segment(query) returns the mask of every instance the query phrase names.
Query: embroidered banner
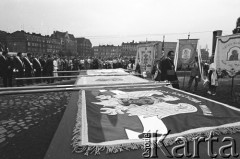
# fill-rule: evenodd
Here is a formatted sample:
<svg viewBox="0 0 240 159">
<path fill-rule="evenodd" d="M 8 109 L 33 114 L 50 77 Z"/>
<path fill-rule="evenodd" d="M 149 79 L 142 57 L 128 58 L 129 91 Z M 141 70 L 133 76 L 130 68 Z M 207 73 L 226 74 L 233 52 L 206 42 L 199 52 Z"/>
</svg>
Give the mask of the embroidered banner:
<svg viewBox="0 0 240 159">
<path fill-rule="evenodd" d="M 99 69 L 97 70 L 87 70 L 87 75 L 129 75 L 129 73 L 125 72 L 124 69 Z"/>
<path fill-rule="evenodd" d="M 124 83 L 122 84 L 133 83 L 148 83 L 149 81 L 142 78 L 136 77 L 137 76 L 128 75 L 126 76 L 88 76 L 79 78 L 75 84 L 78 85 L 84 85 L 99 84 L 103 85 L 102 84 L 110 85 L 108 84 L 117 84 Z"/>
<path fill-rule="evenodd" d="M 175 66 L 177 67 L 177 70 L 181 70 L 187 67 L 194 62 L 195 55 L 196 57 L 197 55 L 197 47 L 198 39 L 179 39 L 179 44 L 178 49 L 175 55 L 175 58 L 177 58 Z"/>
<path fill-rule="evenodd" d="M 132 87 L 100 89 L 91 89 L 82 91 L 79 100 L 76 126 L 74 132 L 73 143 L 74 151 L 79 153 L 82 152 L 86 155 L 90 153 L 98 154 L 102 151 L 106 150 L 106 152 L 120 152 L 124 150 L 137 149 L 143 146 L 143 134 L 145 133 L 158 131 L 159 134 L 166 134 L 170 129 L 170 135 L 168 135 L 164 141 L 165 145 L 169 145 L 174 144 L 174 139 L 180 136 L 190 140 L 195 137 L 203 136 L 210 133 L 212 131 L 217 134 L 233 133 L 240 130 L 240 109 L 235 108 L 230 106 L 179 90 L 172 88 L 162 86 L 147 86 L 142 88 L 136 87 Z"/>
<path fill-rule="evenodd" d="M 236 35 L 222 36 L 217 38 L 217 42 L 215 54 L 215 58 L 214 62 L 216 63 L 216 68 L 219 74 L 220 72 L 225 71 L 231 76 L 235 76 L 237 72 L 240 72 L 240 35 L 238 34 L 234 34 Z"/>
<path fill-rule="evenodd" d="M 141 70 L 142 72 L 145 71 L 150 73 L 153 66 L 153 64 L 155 57 L 156 50 L 155 43 L 149 43 L 151 44 L 147 44 L 139 45 L 137 49 L 137 54 L 135 64 L 139 63 L 141 67 Z"/>
</svg>

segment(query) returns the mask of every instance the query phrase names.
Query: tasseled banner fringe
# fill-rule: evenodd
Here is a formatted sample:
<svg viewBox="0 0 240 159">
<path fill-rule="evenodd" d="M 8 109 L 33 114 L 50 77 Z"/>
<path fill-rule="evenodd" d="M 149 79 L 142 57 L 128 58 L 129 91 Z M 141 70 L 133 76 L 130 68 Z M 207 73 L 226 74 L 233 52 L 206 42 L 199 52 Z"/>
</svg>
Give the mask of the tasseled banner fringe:
<svg viewBox="0 0 240 159">
<path fill-rule="evenodd" d="M 81 90 L 80 92 L 78 104 L 78 111 L 76 120 L 77 122 L 73 131 L 73 136 L 72 140 L 73 152 L 78 153 L 84 153 L 84 155 L 94 154 L 96 155 L 100 155 L 100 152 L 106 151 L 107 155 L 109 153 L 118 153 L 118 152 L 134 150 L 140 149 L 144 149 L 144 143 L 130 143 L 111 145 L 99 146 L 85 145 L 81 145 L 81 116 Z M 187 140 L 185 141 L 176 141 L 177 137 L 165 138 L 163 142 L 164 146 L 168 146 L 182 142 L 192 141 L 195 139 L 193 138 L 203 137 L 207 138 L 211 135 L 217 136 L 218 135 L 234 134 L 235 133 L 240 132 L 240 124 L 236 126 L 226 127 L 222 127 L 210 130 L 205 131 L 201 131 L 187 134 L 180 136 Z M 161 144 L 163 143 L 158 143 L 158 147 L 159 147 L 163 146 Z"/>
</svg>

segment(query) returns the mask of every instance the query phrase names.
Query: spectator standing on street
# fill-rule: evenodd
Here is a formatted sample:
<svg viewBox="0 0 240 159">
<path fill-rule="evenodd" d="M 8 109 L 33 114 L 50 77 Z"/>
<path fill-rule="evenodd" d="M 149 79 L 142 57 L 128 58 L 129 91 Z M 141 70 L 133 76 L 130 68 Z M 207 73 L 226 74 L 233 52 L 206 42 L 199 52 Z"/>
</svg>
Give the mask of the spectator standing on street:
<svg viewBox="0 0 240 159">
<path fill-rule="evenodd" d="M 191 91 L 190 90 L 194 79 L 195 81 L 193 93 L 197 91 L 198 83 L 199 81 L 200 83 L 201 78 L 200 69 L 201 65 L 200 67 L 199 64 L 198 57 L 195 57 L 195 61 L 194 62 L 190 67 L 191 68 L 190 77 L 188 84 L 187 91 Z"/>
<path fill-rule="evenodd" d="M 23 78 L 24 74 L 24 67 L 25 67 L 23 62 L 22 59 L 22 54 L 20 51 L 15 58 L 13 63 L 14 67 L 14 72 L 16 72 L 16 78 Z M 17 86 L 23 86 L 24 84 L 23 85 L 23 80 L 17 80 L 16 82 Z"/>
<path fill-rule="evenodd" d="M 12 87 L 12 67 L 13 67 L 11 59 L 8 56 L 8 51 L 3 51 L 1 56 L 0 54 L 0 74 L 2 77 L 3 81 L 3 85 L 4 87 L 8 87 L 8 86 Z"/>
<path fill-rule="evenodd" d="M 32 58 L 34 73 L 35 77 L 41 77 L 41 75 L 42 73 L 41 74 L 42 70 L 41 72 L 42 68 L 41 64 L 38 58 L 37 57 L 33 57 L 33 60 Z M 41 83 L 41 79 L 37 79 L 36 82 L 37 83 Z"/>
<path fill-rule="evenodd" d="M 46 62 L 46 67 L 45 65 L 46 69 L 46 75 L 52 77 L 53 75 L 53 58 L 52 60 L 51 55 L 48 55 L 48 58 Z M 53 83 L 54 81 L 54 79 L 49 79 L 48 78 L 47 83 Z"/>
<path fill-rule="evenodd" d="M 25 77 L 29 77 L 29 78 L 33 77 L 33 66 L 31 58 L 32 58 L 32 54 L 31 53 L 27 53 L 27 57 L 24 57 L 23 60 L 25 67 Z M 29 80 L 26 80 L 28 85 L 32 84 L 32 80 L 31 79 L 27 79 Z"/>
<path fill-rule="evenodd" d="M 213 62 L 213 58 L 214 60 L 213 56 L 210 61 L 211 63 L 209 67 L 208 73 L 209 89 L 207 93 L 212 95 L 216 95 L 216 89 L 218 85 L 218 79 L 216 70 L 216 66 Z"/>
<path fill-rule="evenodd" d="M 54 71 L 53 75 L 54 77 L 58 77 L 58 73 L 55 71 L 58 71 L 58 63 L 57 58 L 58 57 L 54 56 L 53 65 L 53 71 Z"/>
</svg>

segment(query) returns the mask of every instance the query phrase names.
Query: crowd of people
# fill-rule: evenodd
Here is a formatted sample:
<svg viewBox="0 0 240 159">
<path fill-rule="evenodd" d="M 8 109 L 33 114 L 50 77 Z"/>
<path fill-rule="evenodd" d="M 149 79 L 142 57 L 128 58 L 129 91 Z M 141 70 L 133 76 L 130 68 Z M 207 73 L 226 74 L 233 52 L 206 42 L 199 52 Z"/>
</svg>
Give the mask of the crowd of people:
<svg viewBox="0 0 240 159">
<path fill-rule="evenodd" d="M 92 69 L 111 69 L 118 68 L 129 69 L 133 69 L 135 61 L 133 57 L 130 58 L 126 57 L 104 58 L 89 57 L 87 58 L 74 57 L 74 56 L 70 57 L 58 55 L 59 54 L 37 56 L 39 55 L 34 56 L 30 53 L 27 53 L 27 56 L 24 57 L 22 53 L 20 52 L 15 56 L 8 55 L 8 51 L 3 51 L 0 57 L 0 75 L 2 78 L 4 88 L 5 87 L 13 87 L 13 82 L 12 82 L 14 78 L 20 78 L 43 77 L 55 77 L 59 76 L 68 75 L 68 73 L 59 73 L 56 71 L 72 71 Z M 22 80 L 16 80 L 16 86 L 30 85 L 34 83 L 39 83 L 43 82 L 52 83 L 54 82 L 54 78 L 50 78 L 44 79 L 39 78 L 35 80 L 30 79 Z"/>
<path fill-rule="evenodd" d="M 42 82 L 52 83 L 58 78 L 40 78 L 43 77 L 55 77 L 69 75 L 68 73 L 60 73 L 57 71 L 74 71 L 92 69 L 109 69 L 120 68 L 133 70 L 142 77 L 144 77 L 144 71 L 141 71 L 141 68 L 139 64 L 135 65 L 135 59 L 133 58 L 122 57 L 110 58 L 100 58 L 90 57 L 86 58 L 74 57 L 61 56 L 57 54 L 50 55 L 34 56 L 29 52 L 25 58 L 21 52 L 17 53 L 17 56 L 9 56 L 7 51 L 3 51 L 0 57 L 0 74 L 2 78 L 4 88 L 5 87 L 13 87 L 13 78 L 26 78 L 26 80 L 16 80 L 16 86 L 20 86 L 29 85 L 33 84 L 34 82 L 38 84 Z M 156 61 L 151 72 L 153 80 L 158 81 L 167 81 L 171 83 L 173 87 L 179 89 L 179 82 L 176 71 L 175 72 L 174 59 L 175 54 L 173 51 L 169 51 L 166 57 Z M 218 84 L 217 79 L 217 73 L 212 64 L 209 65 L 203 64 L 203 74 L 206 78 L 204 82 L 205 85 L 209 85 L 209 89 L 208 93 L 214 95 L 216 94 L 216 88 Z M 193 93 L 197 91 L 198 85 L 202 78 L 202 74 L 200 72 L 200 68 L 198 58 L 199 57 L 195 57 L 195 61 L 189 66 L 190 70 L 190 75 L 186 91 L 190 91 L 194 80 L 195 81 Z M 33 80 L 32 81 L 31 77 L 40 77 Z M 213 63 L 213 59 L 212 58 L 210 63 Z"/>
</svg>

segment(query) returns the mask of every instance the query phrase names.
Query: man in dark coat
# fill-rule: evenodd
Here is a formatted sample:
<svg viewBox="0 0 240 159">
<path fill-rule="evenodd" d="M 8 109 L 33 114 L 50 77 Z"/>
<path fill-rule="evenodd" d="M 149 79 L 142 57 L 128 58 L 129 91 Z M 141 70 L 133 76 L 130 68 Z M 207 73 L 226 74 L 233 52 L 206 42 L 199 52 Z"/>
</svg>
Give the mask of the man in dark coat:
<svg viewBox="0 0 240 159">
<path fill-rule="evenodd" d="M 40 63 L 42 68 L 41 67 L 42 74 L 40 74 L 44 77 L 48 76 L 45 74 L 47 74 L 46 71 L 46 66 L 45 68 L 47 59 L 47 57 L 45 53 L 42 57 L 41 55 L 41 58 L 39 60 Z M 43 82 L 47 81 L 45 80 L 47 79 L 43 79 Z"/>
<path fill-rule="evenodd" d="M 16 78 L 23 78 L 24 74 L 24 64 L 22 60 L 22 54 L 20 51 L 14 59 L 14 63 L 13 61 L 14 65 L 14 69 L 16 73 Z M 16 82 L 17 86 L 23 86 L 23 81 L 21 80 L 17 80 Z"/>
<path fill-rule="evenodd" d="M 41 73 L 42 75 L 41 71 L 42 67 L 40 62 L 38 58 L 37 57 L 33 57 L 35 58 L 32 58 L 34 72 L 34 76 L 37 77 L 41 77 Z M 36 83 L 40 83 L 41 81 L 41 79 L 37 79 L 36 82 Z"/>
<path fill-rule="evenodd" d="M 3 85 L 4 87 L 8 87 L 8 86 L 12 87 L 12 62 L 10 58 L 8 56 L 8 51 L 4 51 L 3 51 L 1 56 L 0 54 L 0 74 L 2 77 L 3 81 Z"/>
<path fill-rule="evenodd" d="M 27 53 L 27 57 L 24 57 L 23 60 L 25 67 L 25 77 L 29 77 L 29 78 L 33 77 L 33 66 L 31 58 L 32 58 L 32 54 L 31 53 Z M 32 84 L 32 80 L 30 79 L 28 79 L 27 82 L 28 86 L 30 84 Z"/>
<path fill-rule="evenodd" d="M 174 64 L 173 60 L 174 62 L 174 57 L 175 55 L 173 51 L 169 51 L 168 54 L 167 58 L 166 58 L 162 60 L 161 69 L 161 80 L 164 81 L 168 81 L 173 84 L 172 85 L 173 87 L 179 89 L 179 83 L 176 73 Z"/>
<path fill-rule="evenodd" d="M 47 76 L 51 76 L 52 78 L 53 74 L 53 58 L 52 60 L 51 55 L 48 55 L 48 59 L 47 59 L 45 67 L 46 69 L 46 74 Z M 46 80 L 49 81 L 46 83 L 53 83 L 54 81 L 54 79 L 50 79 Z"/>
</svg>

